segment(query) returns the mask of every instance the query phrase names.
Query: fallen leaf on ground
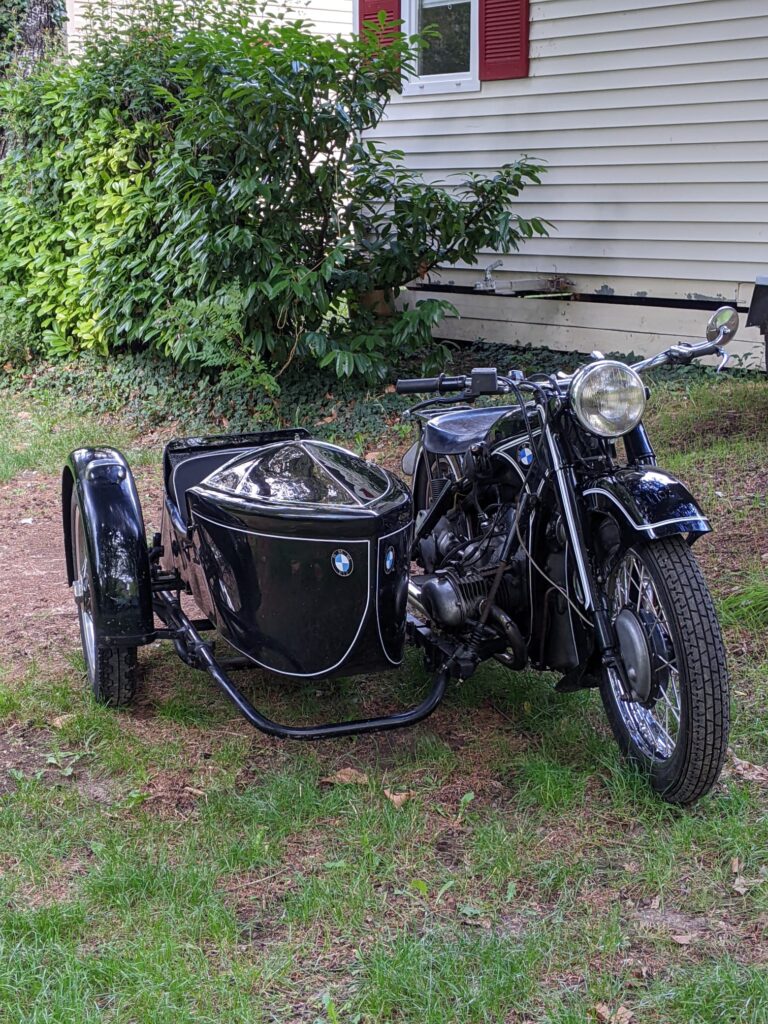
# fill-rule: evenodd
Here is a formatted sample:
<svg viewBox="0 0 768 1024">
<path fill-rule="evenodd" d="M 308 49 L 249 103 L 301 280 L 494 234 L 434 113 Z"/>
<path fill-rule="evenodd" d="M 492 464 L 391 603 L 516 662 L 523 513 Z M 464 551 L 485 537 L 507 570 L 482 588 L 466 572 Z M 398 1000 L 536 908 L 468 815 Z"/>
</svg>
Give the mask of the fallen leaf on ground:
<svg viewBox="0 0 768 1024">
<path fill-rule="evenodd" d="M 680 945 L 686 946 L 691 944 L 696 939 L 696 935 L 691 933 L 686 933 L 682 934 L 677 934 L 671 936 L 673 942 Z"/>
<path fill-rule="evenodd" d="M 61 729 L 70 721 L 75 717 L 71 712 L 70 714 L 63 714 L 55 717 L 51 723 L 54 729 Z"/>
<path fill-rule="evenodd" d="M 338 784 L 346 784 L 367 785 L 369 781 L 368 776 L 354 768 L 349 767 L 341 769 L 332 775 L 321 778 L 320 783 L 333 785 Z"/>
<path fill-rule="evenodd" d="M 401 807 L 406 802 L 416 796 L 416 792 L 411 790 L 395 792 L 386 788 L 384 790 L 384 795 L 397 807 Z"/>
<path fill-rule="evenodd" d="M 734 774 L 748 781 L 763 785 L 768 785 L 768 767 L 760 765 L 756 765 L 748 761 L 732 756 L 732 766 Z"/>
<path fill-rule="evenodd" d="M 626 1007 L 621 1006 L 614 1011 L 606 1003 L 598 1003 L 595 1008 L 597 1019 L 605 1024 L 630 1024 L 634 1017 L 633 1012 Z"/>
<path fill-rule="evenodd" d="M 757 882 L 748 879 L 738 874 L 734 879 L 732 887 L 734 891 L 741 895 L 746 895 L 753 885 L 757 884 Z"/>
</svg>

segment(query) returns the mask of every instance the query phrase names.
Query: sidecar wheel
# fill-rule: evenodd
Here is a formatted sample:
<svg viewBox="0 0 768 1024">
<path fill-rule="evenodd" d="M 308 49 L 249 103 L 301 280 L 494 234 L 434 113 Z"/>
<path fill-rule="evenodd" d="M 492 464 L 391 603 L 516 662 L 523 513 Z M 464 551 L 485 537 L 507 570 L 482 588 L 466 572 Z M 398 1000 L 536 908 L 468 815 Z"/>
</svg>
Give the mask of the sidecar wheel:
<svg viewBox="0 0 768 1024">
<path fill-rule="evenodd" d="M 89 684 L 95 699 L 99 702 L 114 707 L 125 706 L 133 700 L 136 689 L 137 667 L 137 648 L 106 646 L 100 642 L 99 631 L 95 624 L 91 606 L 92 584 L 92 570 L 81 509 L 74 492 L 71 501 L 71 531 L 75 572 L 73 588 L 77 605 L 81 639 Z"/>
<path fill-rule="evenodd" d="M 600 690 L 610 724 L 623 753 L 647 772 L 653 789 L 667 802 L 683 805 L 693 803 L 711 789 L 720 774 L 726 753 L 729 724 L 729 689 L 725 650 L 711 595 L 689 546 L 681 536 L 630 547 L 616 566 L 608 583 L 609 608 L 620 639 L 623 662 L 643 701 L 624 701 L 621 683 L 614 673 L 605 673 Z"/>
</svg>

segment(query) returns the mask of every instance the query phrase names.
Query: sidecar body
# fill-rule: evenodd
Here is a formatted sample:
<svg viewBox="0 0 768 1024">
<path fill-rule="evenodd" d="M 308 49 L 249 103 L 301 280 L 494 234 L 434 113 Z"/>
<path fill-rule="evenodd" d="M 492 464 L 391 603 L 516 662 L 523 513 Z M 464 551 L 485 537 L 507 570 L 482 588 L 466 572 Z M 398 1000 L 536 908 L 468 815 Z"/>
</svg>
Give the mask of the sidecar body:
<svg viewBox="0 0 768 1024">
<path fill-rule="evenodd" d="M 257 667 L 286 678 L 313 679 L 392 669 L 401 663 L 408 624 L 413 638 L 427 648 L 432 639 L 421 622 L 410 622 L 407 612 L 413 506 L 410 491 L 397 476 L 339 447 L 316 440 L 300 429 L 225 436 L 184 438 L 168 443 L 163 456 L 164 490 L 161 529 L 147 545 L 140 503 L 130 468 L 121 452 L 107 448 L 80 449 L 71 454 L 63 473 L 63 504 L 68 576 L 75 592 L 90 680 L 119 660 L 117 651 L 135 648 L 161 639 L 172 640 L 181 659 L 208 672 L 252 723 L 272 735 L 312 739 L 409 725 L 430 713 L 443 697 L 448 673 L 438 671 L 429 694 L 416 708 L 375 719 L 314 726 L 282 726 L 265 718 L 236 687 L 228 673 L 232 668 Z M 200 634 L 215 630 L 232 649 L 226 657 Z M 184 594 L 192 597 L 201 615 L 194 618 Z"/>
<path fill-rule="evenodd" d="M 404 645 L 411 522 L 411 496 L 399 478 L 339 447 L 314 440 L 302 431 L 229 438 L 189 439 L 171 442 L 164 453 L 165 504 L 161 537 L 160 565 L 168 572 L 177 571 L 194 596 L 196 604 L 233 648 L 262 668 L 285 676 L 316 677 L 383 669 L 401 663 Z"/>
</svg>

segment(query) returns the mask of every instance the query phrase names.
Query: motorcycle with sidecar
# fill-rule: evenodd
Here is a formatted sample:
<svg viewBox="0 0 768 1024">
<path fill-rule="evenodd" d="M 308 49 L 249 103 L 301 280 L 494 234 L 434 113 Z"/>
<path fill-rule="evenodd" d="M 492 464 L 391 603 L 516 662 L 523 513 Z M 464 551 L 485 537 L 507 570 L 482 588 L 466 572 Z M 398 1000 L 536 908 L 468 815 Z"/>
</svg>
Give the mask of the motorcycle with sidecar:
<svg viewBox="0 0 768 1024">
<path fill-rule="evenodd" d="M 729 708 L 726 656 L 713 603 L 692 549 L 697 540 L 712 529 L 705 513 L 684 484 L 660 467 L 642 421 L 647 395 L 641 373 L 662 364 L 681 365 L 719 352 L 738 330 L 738 314 L 726 306 L 713 314 L 700 344 L 678 344 L 632 366 L 596 354 L 572 375 L 503 373 L 478 367 L 469 374 L 397 381 L 398 393 L 433 395 L 407 411 L 417 435 L 402 464 L 410 487 L 397 475 L 300 428 L 172 440 L 163 454 L 164 495 L 161 529 L 148 544 L 135 482 L 125 456 L 111 447 L 74 450 L 64 468 L 62 493 L 67 575 L 75 597 L 88 678 L 96 699 L 116 707 L 130 703 L 136 689 L 137 647 L 168 639 L 184 662 L 207 672 L 251 724 L 274 737 L 315 740 L 403 727 L 424 720 L 440 703 L 451 681 L 465 679 L 490 658 L 514 671 L 529 667 L 559 673 L 558 691 L 598 688 L 620 749 L 647 772 L 651 787 L 670 803 L 690 804 L 708 791 L 719 776 L 727 747 Z M 369 719 L 301 726 L 275 723 L 257 709 L 232 679 L 235 668 L 258 667 L 279 677 L 307 680 L 398 668 L 407 642 L 421 648 L 433 675 L 430 690 L 418 706 Z M 221 658 L 205 636 L 215 630 L 233 652 Z M 181 603 L 185 594 L 193 597 L 200 617 L 191 617 Z"/>
</svg>

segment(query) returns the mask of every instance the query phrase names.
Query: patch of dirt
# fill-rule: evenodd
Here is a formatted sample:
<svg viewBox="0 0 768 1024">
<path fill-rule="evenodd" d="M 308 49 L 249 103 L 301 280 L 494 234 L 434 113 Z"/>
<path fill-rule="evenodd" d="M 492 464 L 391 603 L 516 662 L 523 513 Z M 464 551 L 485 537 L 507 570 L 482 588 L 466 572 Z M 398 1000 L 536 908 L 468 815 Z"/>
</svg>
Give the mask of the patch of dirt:
<svg viewBox="0 0 768 1024">
<path fill-rule="evenodd" d="M 709 485 L 721 494 L 715 506 L 704 500 L 705 511 L 712 522 L 713 532 L 697 541 L 694 551 L 711 584 L 721 594 L 737 588 L 742 584 L 744 568 L 768 553 L 768 487 L 768 467 L 763 459 L 757 459 L 754 466 L 720 467 L 718 476 L 709 478 L 703 473 L 698 480 L 687 481 L 695 494 Z"/>
<path fill-rule="evenodd" d="M 700 914 L 687 913 L 670 907 L 660 906 L 658 900 L 643 901 L 640 906 L 630 909 L 626 918 L 630 934 L 634 935 L 633 946 L 639 941 L 665 939 L 694 959 L 704 955 L 711 956 L 714 951 L 722 955 L 726 953 L 741 963 L 768 963 L 768 948 L 765 943 L 768 932 L 768 915 L 763 915 L 756 920 L 733 919 L 725 906 L 718 913 Z"/>
<path fill-rule="evenodd" d="M 141 806 L 150 808 L 161 817 L 188 818 L 195 810 L 199 799 L 205 795 L 204 790 L 192 785 L 187 771 L 169 771 L 159 772 L 151 778 L 146 788 L 146 797 Z"/>
<path fill-rule="evenodd" d="M 77 886 L 78 880 L 89 873 L 94 855 L 89 849 L 84 848 L 52 864 L 43 883 L 20 882 L 13 892 L 12 902 L 26 910 L 36 910 L 46 908 L 71 899 Z"/>
<path fill-rule="evenodd" d="M 14 775 L 33 776 L 41 774 L 51 782 L 57 779 L 57 768 L 47 763 L 50 749 L 49 733 L 36 727 L 20 723 L 12 723 L 0 732 L 0 797 L 17 789 L 18 780 Z"/>
<path fill-rule="evenodd" d="M 65 664 L 65 654 L 79 647 L 79 630 L 75 606 L 66 578 L 62 521 L 60 477 L 29 470 L 0 485 L 0 560 L 3 570 L 0 574 L 0 605 L 4 618 L 0 642 L 0 663 L 15 668 L 33 661 L 46 669 L 60 670 Z M 159 527 L 162 496 L 159 468 L 137 467 L 134 474 L 144 513 L 148 536 Z"/>
</svg>

